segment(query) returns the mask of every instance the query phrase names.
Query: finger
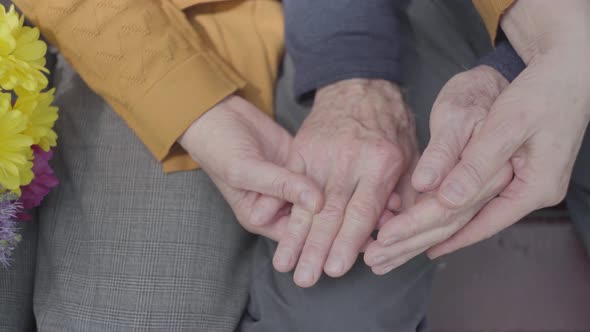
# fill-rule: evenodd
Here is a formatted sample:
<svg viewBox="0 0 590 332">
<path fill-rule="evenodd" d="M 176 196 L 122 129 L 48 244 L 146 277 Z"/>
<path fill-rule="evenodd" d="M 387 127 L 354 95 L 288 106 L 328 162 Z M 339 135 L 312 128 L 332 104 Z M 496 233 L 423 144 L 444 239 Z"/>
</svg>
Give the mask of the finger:
<svg viewBox="0 0 590 332">
<path fill-rule="evenodd" d="M 311 179 L 305 176 L 268 162 L 260 160 L 251 160 L 230 169 L 226 176 L 226 180 L 232 187 L 268 195 L 301 206 L 311 212 L 316 212 L 321 208 L 323 201 L 323 195 L 318 185 Z"/>
<path fill-rule="evenodd" d="M 511 157 L 524 142 L 524 134 L 515 128 L 514 121 L 501 116 L 493 118 L 491 114 L 477 135 L 473 137 L 463 152 L 461 160 L 442 183 L 439 195 L 443 203 L 453 209 L 464 205 L 475 198 L 498 171 L 508 162 Z"/>
<path fill-rule="evenodd" d="M 393 244 L 418 235 L 430 229 L 439 227 L 448 217 L 448 210 L 443 207 L 435 197 L 430 197 L 419 204 L 400 214 L 394 217 L 381 227 L 377 239 L 378 243 L 383 246 L 389 246 Z"/>
<path fill-rule="evenodd" d="M 289 219 L 289 215 L 284 215 L 282 216 L 278 216 L 273 222 L 261 227 L 256 227 L 254 233 L 272 240 L 278 243 L 285 234 Z"/>
<path fill-rule="evenodd" d="M 515 223 L 537 208 L 534 198 L 535 193 L 527 190 L 521 190 L 525 186 L 519 179 L 515 179 L 503 193 L 498 197 L 490 201 L 480 212 L 474 219 L 450 238 L 442 243 L 435 246 L 429 250 L 428 255 L 433 259 L 452 252 L 488 238 L 494 235 L 505 228 Z M 506 196 L 505 192 L 519 192 L 522 194 Z"/>
<path fill-rule="evenodd" d="M 390 265 L 399 258 L 416 251 L 420 249 L 424 250 L 433 246 L 447 239 L 464 224 L 464 221 L 459 222 L 457 221 L 442 227 L 435 228 L 427 231 L 416 236 L 396 243 L 390 246 L 383 246 L 376 242 L 367 248 L 364 259 L 366 264 L 371 267 L 385 267 Z M 473 216 L 469 216 L 467 220 Z"/>
<path fill-rule="evenodd" d="M 340 277 L 353 266 L 363 245 L 371 235 L 374 230 L 387 202 L 391 188 L 387 188 L 381 183 L 367 179 L 361 179 L 346 209 L 343 223 L 332 245 L 324 270 L 330 277 Z M 393 179 L 393 183 L 397 182 L 397 179 Z"/>
<path fill-rule="evenodd" d="M 266 195 L 260 195 L 254 205 L 249 220 L 252 225 L 261 226 L 268 224 L 280 208 L 285 205 L 285 201 L 278 198 Z M 289 171 L 299 174 L 305 174 L 305 162 L 301 155 L 295 152 L 293 152 L 288 158 L 287 162 L 285 166 Z"/>
<path fill-rule="evenodd" d="M 282 235 L 277 247 L 273 260 L 273 265 L 278 272 L 288 272 L 294 268 L 310 230 L 313 218 L 313 214 L 304 209 L 297 206 L 293 206 L 289 220 L 284 233 Z"/>
<path fill-rule="evenodd" d="M 274 217 L 281 207 L 286 205 L 285 201 L 271 196 L 263 195 L 259 195 L 255 202 L 250 215 L 248 222 L 254 226 L 261 226 L 266 225 L 272 221 Z"/>
<path fill-rule="evenodd" d="M 384 275 L 390 272 L 394 269 L 408 262 L 408 261 L 424 252 L 428 248 L 423 248 L 406 254 L 402 256 L 390 261 L 383 265 L 375 266 L 371 268 L 373 273 L 377 275 Z"/>
<path fill-rule="evenodd" d="M 311 229 L 305 243 L 301 256 L 297 265 L 294 277 L 295 283 L 301 287 L 310 287 L 316 283 L 321 276 L 329 251 L 342 224 L 346 207 L 355 189 L 355 184 L 351 183 L 344 185 L 341 183 L 342 177 L 333 176 L 326 185 L 326 203 L 323 210 L 313 217 L 313 221 Z"/>
<path fill-rule="evenodd" d="M 466 223 L 492 199 L 498 195 L 509 183 L 512 177 L 512 168 L 510 164 L 506 164 L 483 189 L 479 194 L 473 203 L 460 209 L 451 209 L 442 205 L 438 199 L 430 194 L 424 194 L 417 204 L 407 211 L 392 219 L 392 221 L 381 228 L 378 239 L 382 245 L 390 245 L 397 242 L 403 241 L 435 228 L 444 227 L 449 224 L 460 225 L 461 227 Z"/>
<path fill-rule="evenodd" d="M 400 195 L 396 192 L 392 192 L 389 199 L 387 203 L 387 209 L 391 211 L 398 211 L 401 209 L 402 205 L 402 200 Z"/>
<path fill-rule="evenodd" d="M 386 223 L 394 217 L 395 217 L 395 214 L 392 212 L 388 210 L 384 210 L 380 218 L 379 219 L 376 229 L 379 229 Z"/>
</svg>

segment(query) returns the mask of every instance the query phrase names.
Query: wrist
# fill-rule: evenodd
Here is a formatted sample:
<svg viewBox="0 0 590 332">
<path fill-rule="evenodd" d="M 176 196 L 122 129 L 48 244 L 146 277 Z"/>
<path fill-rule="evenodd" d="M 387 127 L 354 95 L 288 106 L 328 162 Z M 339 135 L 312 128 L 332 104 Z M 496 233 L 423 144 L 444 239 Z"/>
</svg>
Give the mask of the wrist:
<svg viewBox="0 0 590 332">
<path fill-rule="evenodd" d="M 590 18 L 588 14 L 590 10 L 590 2 L 586 0 L 573 0 L 556 4 L 555 0 L 519 0 L 505 12 L 501 21 L 501 26 L 507 37 L 527 66 L 537 58 L 553 53 L 567 54 L 573 52 L 587 52 L 590 46 Z"/>
<path fill-rule="evenodd" d="M 378 79 L 347 79 L 330 84 L 319 89 L 316 94 L 316 99 L 331 98 L 335 95 L 341 96 L 358 97 L 362 97 L 367 95 L 372 92 L 379 92 L 397 100 L 402 101 L 403 99 L 401 90 L 398 84 L 386 80 Z"/>
<path fill-rule="evenodd" d="M 313 111 L 332 117 L 348 117 L 369 127 L 383 127 L 394 126 L 398 128 L 414 127 L 413 116 L 404 102 L 403 94 L 398 84 L 389 81 L 378 79 L 349 79 L 334 83 L 317 90 Z"/>
<path fill-rule="evenodd" d="M 208 142 L 207 136 L 212 134 L 219 123 L 218 117 L 226 112 L 232 112 L 240 109 L 240 103 L 246 103 L 240 96 L 230 95 L 219 102 L 202 115 L 189 126 L 177 141 L 191 156 L 193 159 L 197 160 L 201 150 L 203 150 L 205 143 Z"/>
</svg>

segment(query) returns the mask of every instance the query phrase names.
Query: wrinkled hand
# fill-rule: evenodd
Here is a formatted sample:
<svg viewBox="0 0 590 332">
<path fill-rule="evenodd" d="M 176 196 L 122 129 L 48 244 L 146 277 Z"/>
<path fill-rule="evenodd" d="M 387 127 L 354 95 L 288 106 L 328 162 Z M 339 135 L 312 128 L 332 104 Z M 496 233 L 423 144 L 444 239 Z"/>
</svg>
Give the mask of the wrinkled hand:
<svg viewBox="0 0 590 332">
<path fill-rule="evenodd" d="M 445 168 L 439 168 L 436 177 L 443 179 L 438 195 L 441 202 L 451 208 L 461 208 L 472 204 L 494 176 L 510 161 L 515 176 L 509 185 L 480 211 L 476 218 L 448 240 L 430 249 L 429 256 L 437 257 L 492 236 L 537 209 L 558 204 L 565 196 L 574 163 L 590 117 L 590 70 L 587 64 L 590 51 L 590 2 L 583 0 L 565 2 L 562 6 L 555 6 L 554 1 L 539 0 L 535 1 L 518 1 L 504 17 L 502 27 L 515 48 L 528 66 L 522 74 L 501 93 L 492 106 L 479 131 L 462 150 L 459 163 L 445 176 Z M 435 187 L 437 183 L 423 188 L 427 190 Z"/>
<path fill-rule="evenodd" d="M 507 161 L 499 171 L 485 186 L 471 202 L 457 209 L 451 208 L 441 203 L 435 193 L 430 192 L 438 187 L 441 181 L 459 161 L 461 153 L 471 137 L 478 132 L 480 125 L 484 122 L 493 103 L 508 84 L 507 80 L 492 67 L 481 66 L 457 75 L 447 82 L 439 94 L 432 109 L 430 125 L 431 139 L 419 162 L 412 179 L 414 187 L 421 192 L 428 192 L 419 198 L 417 204 L 404 211 L 399 215 L 386 222 L 379 232 L 378 239 L 367 248 L 364 259 L 376 274 L 385 274 L 432 247 L 448 239 L 470 221 L 480 211 L 482 207 L 501 192 L 512 179 L 512 168 Z"/>
<path fill-rule="evenodd" d="M 286 272 L 296 267 L 294 278 L 296 284 L 302 287 L 309 287 L 316 283 L 324 270 L 329 275 L 335 277 L 345 274 L 355 262 L 361 249 L 369 240 L 385 210 L 399 208 L 400 197 L 392 193 L 398 182 L 407 184 L 396 189 L 406 203 L 415 199 L 416 193 L 411 187 L 408 179 L 400 182 L 400 178 L 416 160 L 417 150 L 413 118 L 404 104 L 398 87 L 387 81 L 355 79 L 339 82 L 320 89 L 317 93 L 313 109 L 294 140 L 292 152 L 304 161 L 304 172 L 323 188 L 325 203 L 322 210 L 316 214 L 310 213 L 296 204 L 293 208 L 286 232 L 279 244 L 273 262 L 276 270 Z"/>
<path fill-rule="evenodd" d="M 297 163 L 302 161 L 293 159 L 289 160 L 292 138 L 286 131 L 253 105 L 238 96 L 230 96 L 215 106 L 191 125 L 178 141 L 201 166 L 216 185 L 233 210 L 240 224 L 249 231 L 278 241 L 285 228 L 290 207 L 289 203 L 295 203 L 308 211 L 315 212 L 321 207 L 323 198 L 321 191 L 313 181 L 305 176 L 288 170 L 288 166 L 297 167 Z M 273 204 L 260 204 L 261 201 Z"/>
</svg>

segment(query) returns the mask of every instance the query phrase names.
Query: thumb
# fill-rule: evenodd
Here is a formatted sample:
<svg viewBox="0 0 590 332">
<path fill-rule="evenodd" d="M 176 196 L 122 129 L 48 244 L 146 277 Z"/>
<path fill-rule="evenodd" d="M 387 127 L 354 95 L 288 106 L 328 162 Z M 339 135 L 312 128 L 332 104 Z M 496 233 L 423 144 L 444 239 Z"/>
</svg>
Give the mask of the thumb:
<svg viewBox="0 0 590 332">
<path fill-rule="evenodd" d="M 447 175 L 457 163 L 460 155 L 466 144 L 472 128 L 463 125 L 459 132 L 448 125 L 447 129 L 437 135 L 433 135 L 420 160 L 412 176 L 412 185 L 418 192 L 428 192 L 436 189 Z"/>
<path fill-rule="evenodd" d="M 514 153 L 524 144 L 525 136 L 521 130 L 506 118 L 510 113 L 502 112 L 494 117 L 490 116 L 479 132 L 472 138 L 463 152 L 459 162 L 444 180 L 439 191 L 439 197 L 444 204 L 451 208 L 460 207 L 475 199 L 493 177 L 509 160 Z"/>
</svg>

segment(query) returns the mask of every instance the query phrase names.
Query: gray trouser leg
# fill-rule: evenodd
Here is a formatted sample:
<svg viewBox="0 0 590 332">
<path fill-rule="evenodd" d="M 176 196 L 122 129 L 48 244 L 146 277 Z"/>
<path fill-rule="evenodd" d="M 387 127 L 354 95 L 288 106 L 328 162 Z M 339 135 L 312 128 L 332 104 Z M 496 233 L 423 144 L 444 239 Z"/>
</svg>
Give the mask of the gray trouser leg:
<svg viewBox="0 0 590 332">
<path fill-rule="evenodd" d="M 571 182 L 566 199 L 567 206 L 572 220 L 584 245 L 590 258 L 590 130 L 587 130 L 581 149 L 575 164 Z"/>
<path fill-rule="evenodd" d="M 247 301 L 254 237 L 246 233 L 236 222 L 231 210 L 204 172 L 197 171 L 163 174 L 161 167 L 124 123 L 103 100 L 91 92 L 69 65 L 60 57 L 55 73 L 56 103 L 61 109 L 57 129 L 60 139 L 53 164 L 61 183 L 51 194 L 39 214 L 39 232 L 34 301 L 34 310 L 39 331 L 235 331 Z"/>
<path fill-rule="evenodd" d="M 300 289 L 292 282 L 292 274 L 282 274 L 274 271 L 271 261 L 276 245 L 267 240 L 261 240 L 257 247 L 249 305 L 240 330 L 245 332 L 304 331 L 392 331 L 401 332 L 426 330 L 425 318 L 432 274 L 432 263 L 424 256 L 420 256 L 383 277 L 374 276 L 360 259 L 350 272 L 342 278 L 334 279 L 324 276 L 317 285 L 309 289 Z M 465 69 L 476 60 L 479 55 L 489 49 L 489 43 L 477 14 L 468 2 L 454 2 L 449 7 L 441 2 L 416 0 L 409 9 L 409 20 L 405 24 L 405 42 L 403 62 L 406 99 L 416 115 L 420 142 L 424 145 L 428 140 L 428 119 L 432 103 L 442 85 L 453 75 Z M 293 67 L 287 59 L 277 91 L 277 119 L 292 132 L 296 130 L 309 111 L 309 105 L 296 104 L 292 91 Z"/>
</svg>

